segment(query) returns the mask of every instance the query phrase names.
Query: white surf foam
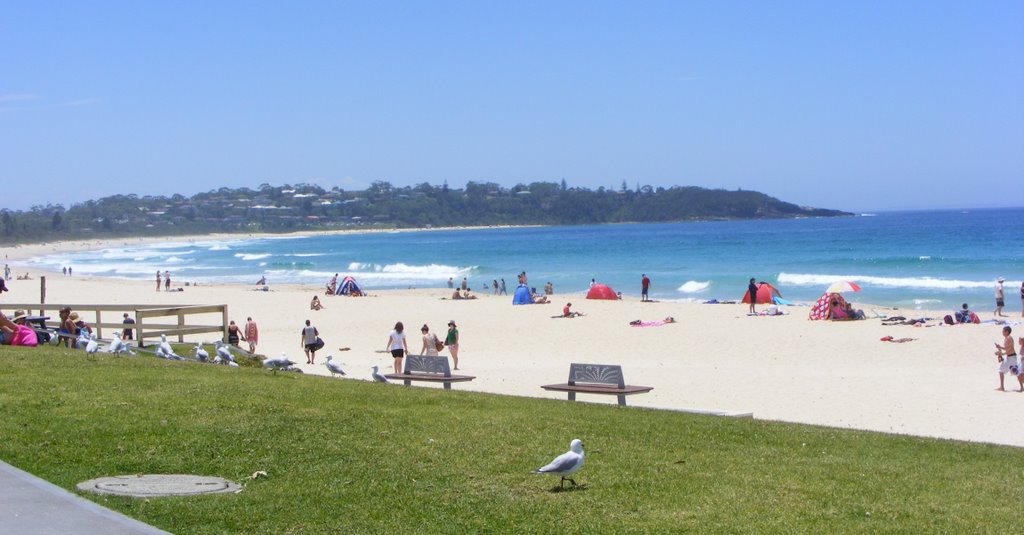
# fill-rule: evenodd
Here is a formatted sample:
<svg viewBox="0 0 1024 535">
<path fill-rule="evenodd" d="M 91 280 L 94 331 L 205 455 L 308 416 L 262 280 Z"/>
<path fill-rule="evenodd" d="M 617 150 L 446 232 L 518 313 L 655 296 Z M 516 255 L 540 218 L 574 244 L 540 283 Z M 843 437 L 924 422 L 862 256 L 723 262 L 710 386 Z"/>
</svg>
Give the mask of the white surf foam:
<svg viewBox="0 0 1024 535">
<path fill-rule="evenodd" d="M 269 253 L 260 254 L 244 253 L 237 253 L 233 255 L 233 256 L 242 260 L 247 260 L 247 261 L 264 259 L 273 256 Z"/>
<path fill-rule="evenodd" d="M 676 290 L 683 293 L 697 293 L 705 291 L 710 287 L 711 281 L 698 281 L 690 280 L 685 283 Z"/>
<path fill-rule="evenodd" d="M 887 288 L 901 288 L 947 290 L 956 290 L 970 288 L 987 288 L 992 287 L 994 283 L 990 281 L 973 281 L 924 277 L 883 277 L 849 274 L 802 274 L 780 273 L 778 279 L 780 285 L 813 286 L 827 286 L 837 281 L 847 280 L 856 282 L 862 286 L 877 286 Z"/>
</svg>

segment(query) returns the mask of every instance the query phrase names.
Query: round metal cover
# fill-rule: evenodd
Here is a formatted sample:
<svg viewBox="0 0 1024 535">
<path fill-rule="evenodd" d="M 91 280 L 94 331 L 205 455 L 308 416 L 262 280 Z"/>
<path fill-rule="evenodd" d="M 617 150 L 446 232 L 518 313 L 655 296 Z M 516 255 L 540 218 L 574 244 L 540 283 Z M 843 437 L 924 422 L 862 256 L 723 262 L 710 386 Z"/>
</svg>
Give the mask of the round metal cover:
<svg viewBox="0 0 1024 535">
<path fill-rule="evenodd" d="M 141 497 L 182 496 L 234 492 L 242 488 L 241 486 L 224 478 L 182 474 L 148 474 L 144 475 L 128 475 L 104 477 L 83 482 L 76 485 L 79 490 L 101 494 Z"/>
</svg>

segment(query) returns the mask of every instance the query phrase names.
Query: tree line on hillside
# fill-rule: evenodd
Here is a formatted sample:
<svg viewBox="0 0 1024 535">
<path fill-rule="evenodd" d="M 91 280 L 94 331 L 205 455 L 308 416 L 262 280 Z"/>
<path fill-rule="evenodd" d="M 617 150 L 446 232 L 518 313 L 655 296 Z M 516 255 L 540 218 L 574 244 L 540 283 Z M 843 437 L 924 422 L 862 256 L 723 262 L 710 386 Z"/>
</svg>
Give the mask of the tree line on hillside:
<svg viewBox="0 0 1024 535">
<path fill-rule="evenodd" d="M 264 183 L 257 188 L 223 188 L 187 197 L 182 195 L 164 196 L 116 195 L 65 206 L 59 205 L 34 206 L 26 211 L 0 210 L 0 241 L 11 243 L 106 237 L 183 235 L 217 232 L 282 232 L 355 228 L 414 228 L 452 226 L 593 224 L 597 223 L 847 216 L 849 212 L 798 206 L 755 191 L 731 191 L 693 187 L 653 188 L 649 186 L 613 189 L 568 188 L 564 180 L 560 183 L 538 182 L 506 188 L 492 182 L 469 182 L 462 190 L 425 183 L 400 188 L 379 180 L 363 191 L 328 190 L 311 184 L 273 186 Z"/>
</svg>

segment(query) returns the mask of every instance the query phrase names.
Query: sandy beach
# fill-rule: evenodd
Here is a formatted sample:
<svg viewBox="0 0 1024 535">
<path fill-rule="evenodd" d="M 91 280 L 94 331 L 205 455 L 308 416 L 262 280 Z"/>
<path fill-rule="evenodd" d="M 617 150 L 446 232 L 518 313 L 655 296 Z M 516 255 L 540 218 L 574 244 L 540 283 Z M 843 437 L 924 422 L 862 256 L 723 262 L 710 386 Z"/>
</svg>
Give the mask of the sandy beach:
<svg viewBox="0 0 1024 535">
<path fill-rule="evenodd" d="M 61 276 L 47 273 L 47 304 L 228 304 L 230 318 L 242 325 L 250 315 L 260 327 L 259 354 L 290 356 L 306 373 L 329 375 L 322 363 L 330 353 L 344 365 L 350 380 L 369 380 L 371 365 L 390 371 L 393 359 L 382 351 L 396 320 L 405 323 L 412 353 L 421 352 L 420 325 L 427 324 L 442 336 L 449 320 L 455 320 L 461 333 L 460 371 L 478 378 L 454 388 L 514 395 L 564 399 L 564 394 L 544 392 L 539 385 L 565 381 L 570 362 L 621 364 L 628 383 L 655 387 L 651 393 L 629 397 L 629 405 L 664 409 L 751 412 L 755 418 L 896 433 L 1024 446 L 1024 434 L 1008 415 L 1016 414 L 1024 402 L 1014 378 L 1006 378 L 1007 392 L 998 392 L 993 342 L 1001 340 L 999 325 L 922 326 L 883 326 L 878 319 L 854 322 L 808 321 L 808 306 L 784 307 L 785 317 L 748 317 L 746 304 L 642 303 L 635 297 L 620 301 L 591 301 L 578 294 L 556 295 L 549 305 L 511 306 L 511 297 L 484 295 L 473 301 L 451 301 L 447 288 L 375 291 L 362 298 L 323 296 L 322 286 L 272 286 L 270 292 L 254 291 L 255 286 L 229 285 L 189 286 L 182 292 L 155 292 L 155 282 Z M 38 254 L 139 241 L 134 239 L 25 246 L 5 250 L 14 273 L 21 274 L 17 261 Z M 12 303 L 37 303 L 40 291 L 39 272 L 32 272 L 33 281 L 10 280 L 0 306 L 10 316 Z M 306 365 L 300 346 L 300 329 L 309 318 L 327 344 L 314 365 Z M 953 311 L 877 310 L 880 314 L 938 318 Z M 679 323 L 639 328 L 628 325 L 632 320 L 653 321 L 674 316 Z M 554 319 L 568 300 L 585 317 Z M 326 309 L 316 312 L 308 310 L 312 295 L 320 295 Z M 614 403 L 614 396 L 579 396 L 585 402 Z M 902 344 L 879 341 L 884 336 L 915 338 Z M 1011 321 L 1020 321 L 1020 311 L 1012 306 L 1006 311 Z M 991 312 L 978 307 L 983 320 L 991 318 Z M 855 306 L 871 310 L 852 295 Z M 212 337 L 197 336 L 191 340 L 212 341 Z M 1024 325 L 1013 336 L 1024 335 Z"/>
</svg>

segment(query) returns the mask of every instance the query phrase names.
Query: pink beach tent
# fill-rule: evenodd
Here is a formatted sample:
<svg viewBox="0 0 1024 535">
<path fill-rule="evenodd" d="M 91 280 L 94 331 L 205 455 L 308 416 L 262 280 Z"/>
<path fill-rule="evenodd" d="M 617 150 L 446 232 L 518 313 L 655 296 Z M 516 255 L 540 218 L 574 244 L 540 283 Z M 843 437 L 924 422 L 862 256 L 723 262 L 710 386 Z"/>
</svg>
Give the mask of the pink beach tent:
<svg viewBox="0 0 1024 535">
<path fill-rule="evenodd" d="M 606 285 L 602 284 L 596 284 L 591 287 L 586 296 L 586 299 L 616 300 L 619 298 L 612 289 Z"/>
<path fill-rule="evenodd" d="M 825 292 L 817 301 L 812 308 L 809 314 L 809 319 L 814 320 L 824 320 L 829 318 L 829 311 L 833 298 L 837 301 L 839 305 L 845 307 L 846 302 L 842 295 L 838 293 Z"/>
</svg>

